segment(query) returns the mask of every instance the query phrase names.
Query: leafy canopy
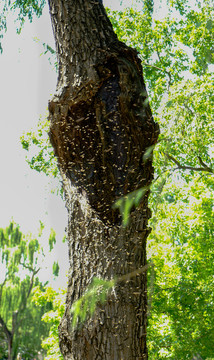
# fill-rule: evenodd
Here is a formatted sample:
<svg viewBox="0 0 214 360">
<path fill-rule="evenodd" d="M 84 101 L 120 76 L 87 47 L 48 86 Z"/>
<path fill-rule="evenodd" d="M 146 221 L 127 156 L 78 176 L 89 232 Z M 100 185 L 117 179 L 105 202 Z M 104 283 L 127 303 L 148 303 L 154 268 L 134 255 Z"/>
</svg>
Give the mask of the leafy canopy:
<svg viewBox="0 0 214 360">
<path fill-rule="evenodd" d="M 42 263 L 42 258 L 44 258 L 44 252 L 40 244 L 39 239 L 42 235 L 43 225 L 41 222 L 38 236 L 35 239 L 31 234 L 23 235 L 18 225 L 11 221 L 8 227 L 4 229 L 0 228 L 0 262 L 1 266 L 0 281 L 0 317 L 1 331 L 3 338 L 0 347 L 0 351 L 3 355 L 7 354 L 7 346 L 12 339 L 12 349 L 13 359 L 20 352 L 23 356 L 32 358 L 41 348 L 41 337 L 47 334 L 48 327 L 41 322 L 41 316 L 49 308 L 45 306 L 38 308 L 32 303 L 32 289 L 36 286 L 41 289 L 45 286 L 40 281 L 38 276 Z M 50 245 L 55 242 L 55 237 L 53 231 L 50 236 Z"/>
<path fill-rule="evenodd" d="M 59 342 L 58 327 L 63 314 L 65 310 L 65 302 L 66 290 L 55 291 L 52 287 L 46 286 L 46 288 L 42 289 L 39 286 L 34 288 L 33 295 L 33 301 L 37 306 L 42 307 L 47 303 L 51 303 L 51 309 L 45 313 L 42 317 L 42 322 L 49 326 L 49 334 L 43 339 L 42 343 L 42 347 L 46 352 L 46 356 L 44 360 L 51 360 L 55 359 L 59 360 L 63 360 L 63 358 L 59 348 Z"/>
<path fill-rule="evenodd" d="M 27 18 L 31 23 L 34 17 L 35 16 L 40 17 L 42 14 L 43 9 L 46 2 L 46 0 L 17 0 L 13 1 L 9 0 L 1 0 L 0 7 L 0 52 L 4 51 L 1 44 L 1 40 L 7 30 L 7 19 L 8 15 L 13 14 L 15 18 L 15 20 L 17 24 L 17 33 L 20 33 L 23 27 L 26 20 Z"/>
</svg>

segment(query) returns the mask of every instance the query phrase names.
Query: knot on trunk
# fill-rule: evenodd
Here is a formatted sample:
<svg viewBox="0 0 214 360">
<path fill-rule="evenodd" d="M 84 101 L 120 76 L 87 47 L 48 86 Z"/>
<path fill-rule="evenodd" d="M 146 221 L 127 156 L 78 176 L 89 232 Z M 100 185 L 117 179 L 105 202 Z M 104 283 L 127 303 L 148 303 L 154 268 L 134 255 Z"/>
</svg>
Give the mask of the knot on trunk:
<svg viewBox="0 0 214 360">
<path fill-rule="evenodd" d="M 61 97 L 51 102 L 49 106 L 51 124 L 50 129 L 50 135 L 52 143 L 59 160 L 60 167 L 73 184 L 78 187 L 80 192 L 85 193 L 91 206 L 96 210 L 102 220 L 114 224 L 121 220 L 117 210 L 113 210 L 112 206 L 116 199 L 150 183 L 153 175 L 151 158 L 144 162 L 143 157 L 145 151 L 157 141 L 159 130 L 152 117 L 142 73 L 142 69 L 136 54 L 133 50 L 122 49 L 124 53 L 112 54 L 107 57 L 104 63 L 99 63 L 95 66 L 96 72 L 96 82 L 90 81 L 75 94 L 71 96 L 71 88 L 63 92 Z"/>
</svg>

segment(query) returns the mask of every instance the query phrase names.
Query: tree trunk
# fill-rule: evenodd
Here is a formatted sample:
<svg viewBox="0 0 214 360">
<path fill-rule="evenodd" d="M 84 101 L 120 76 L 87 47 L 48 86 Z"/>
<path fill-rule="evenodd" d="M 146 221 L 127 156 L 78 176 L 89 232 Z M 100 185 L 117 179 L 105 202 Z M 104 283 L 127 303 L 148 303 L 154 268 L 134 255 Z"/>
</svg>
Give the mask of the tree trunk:
<svg viewBox="0 0 214 360">
<path fill-rule="evenodd" d="M 118 284 L 109 296 L 106 304 L 98 307 L 93 317 L 73 331 L 71 324 L 71 316 L 70 311 L 72 303 L 82 295 L 94 276 L 110 279 L 129 273 L 146 265 L 146 239 L 149 231 L 147 225 L 150 212 L 147 205 L 148 199 L 148 191 L 142 200 L 139 208 L 131 213 L 129 225 L 124 229 L 119 212 L 111 207 L 116 199 L 132 191 L 150 184 L 153 177 L 152 160 L 143 161 L 144 152 L 157 141 L 158 127 L 153 120 L 143 79 L 142 70 L 136 51 L 119 42 L 108 19 L 100 0 L 49 0 L 50 11 L 57 51 L 59 70 L 57 89 L 56 94 L 49 103 L 50 138 L 56 154 L 62 176 L 68 213 L 68 239 L 70 266 L 66 306 L 66 310 L 59 329 L 61 351 L 65 360 L 92 360 L 147 359 L 146 338 L 146 274 L 140 274 L 127 282 Z"/>
<path fill-rule="evenodd" d="M 8 360 L 12 360 L 13 359 L 12 354 L 12 344 L 13 340 L 12 336 L 8 338 Z"/>
<path fill-rule="evenodd" d="M 0 323 L 2 327 L 2 329 L 4 333 L 7 340 L 8 352 L 8 360 L 12 360 L 13 349 L 12 344 L 13 346 L 13 332 L 10 331 L 7 326 L 2 317 L 0 315 Z"/>
</svg>

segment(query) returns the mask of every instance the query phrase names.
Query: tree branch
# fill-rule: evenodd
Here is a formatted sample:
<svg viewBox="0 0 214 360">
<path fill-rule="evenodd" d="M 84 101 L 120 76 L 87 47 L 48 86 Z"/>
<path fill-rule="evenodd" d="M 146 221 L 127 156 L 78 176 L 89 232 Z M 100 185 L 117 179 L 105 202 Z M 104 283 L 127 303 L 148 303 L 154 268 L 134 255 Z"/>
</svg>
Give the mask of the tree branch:
<svg viewBox="0 0 214 360">
<path fill-rule="evenodd" d="M 8 271 L 5 276 L 5 278 L 3 282 L 0 286 L 0 303 L 1 305 L 2 296 L 3 288 L 5 284 L 7 281 Z"/>
<path fill-rule="evenodd" d="M 172 81 L 171 73 L 170 72 L 166 70 L 161 70 L 163 71 L 167 74 L 169 78 L 168 83 L 168 84 L 167 88 L 168 92 L 171 85 L 171 79 Z M 158 58 L 160 62 L 161 63 L 162 63 L 162 59 L 161 59 L 159 51 L 156 45 L 156 50 Z"/>
<path fill-rule="evenodd" d="M 194 117 L 195 115 L 194 111 L 191 109 L 190 108 L 185 101 L 183 107 L 188 110 L 190 114 Z"/>
<path fill-rule="evenodd" d="M 122 282 L 124 281 L 128 281 L 132 278 L 145 272 L 146 272 L 149 267 L 154 266 L 154 264 L 152 263 L 148 263 L 150 264 L 147 264 L 141 268 L 133 271 L 133 272 L 126 274 L 118 278 L 116 278 L 116 283 Z"/>
<path fill-rule="evenodd" d="M 8 329 L 6 324 L 1 316 L 0 317 L 0 323 L 2 326 L 3 331 L 5 334 L 8 340 L 11 339 L 12 335 L 12 332 Z"/>
<path fill-rule="evenodd" d="M 202 166 L 206 169 L 207 169 L 208 172 L 214 173 L 214 170 L 212 168 L 208 167 L 209 166 L 205 163 L 204 162 L 198 154 L 197 156 L 199 161 Z"/>
<path fill-rule="evenodd" d="M 33 286 L 34 282 L 34 278 L 36 274 L 40 271 L 40 268 L 36 269 L 38 270 L 26 266 L 26 268 L 31 269 L 31 271 L 33 271 L 30 282 L 30 285 L 26 296 L 24 300 L 21 304 L 15 315 L 14 320 L 12 332 L 13 334 L 15 331 L 20 325 L 22 321 L 22 320 L 17 321 L 17 319 L 20 313 L 24 311 L 26 307 L 27 301 L 31 293 Z"/>
<path fill-rule="evenodd" d="M 163 69 L 157 66 L 148 64 L 149 63 L 143 62 L 142 63 L 143 65 L 148 67 L 152 67 L 157 70 L 161 71 L 167 74 L 169 78 L 167 89 L 168 91 L 171 84 L 171 73 L 165 69 Z M 159 57 L 159 59 L 161 63 L 161 59 Z"/>
<path fill-rule="evenodd" d="M 164 154 L 166 157 L 177 165 L 178 169 L 187 170 L 208 172 L 213 174 L 214 172 L 214 170 L 206 165 L 199 156 L 197 156 L 199 160 L 200 164 L 204 167 L 192 167 L 194 166 L 183 165 L 176 159 L 171 155 L 168 154 L 164 152 Z"/>
</svg>

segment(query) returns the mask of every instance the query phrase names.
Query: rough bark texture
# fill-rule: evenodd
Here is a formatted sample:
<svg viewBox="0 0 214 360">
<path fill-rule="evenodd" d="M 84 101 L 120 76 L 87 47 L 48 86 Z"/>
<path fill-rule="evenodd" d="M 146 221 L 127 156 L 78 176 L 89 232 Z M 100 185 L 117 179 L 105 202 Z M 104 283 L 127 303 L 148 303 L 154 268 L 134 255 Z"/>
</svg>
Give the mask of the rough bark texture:
<svg viewBox="0 0 214 360">
<path fill-rule="evenodd" d="M 146 149 L 157 142 L 158 128 L 153 120 L 142 75 L 142 68 L 136 52 L 119 41 L 114 33 L 101 2 L 96 0 L 49 0 L 50 11 L 55 39 L 59 66 L 59 74 L 56 94 L 49 103 L 50 123 L 50 137 L 59 163 L 59 167 L 62 175 L 68 212 L 68 239 L 70 266 L 66 311 L 60 325 L 60 345 L 65 360 L 92 360 L 147 359 L 146 340 L 146 274 L 136 276 L 128 282 L 119 284 L 110 295 L 106 304 L 98 308 L 92 318 L 85 324 L 74 331 L 71 327 L 70 309 L 73 302 L 82 295 L 94 276 L 108 279 L 127 274 L 146 265 L 146 240 L 148 233 L 147 223 L 150 213 L 147 204 L 148 192 L 142 201 L 140 208 L 132 212 L 129 226 L 125 229 L 121 224 L 120 214 L 111 208 L 116 199 L 143 186 L 148 186 L 151 182 L 153 174 L 151 159 L 143 163 L 143 155 Z"/>
</svg>

